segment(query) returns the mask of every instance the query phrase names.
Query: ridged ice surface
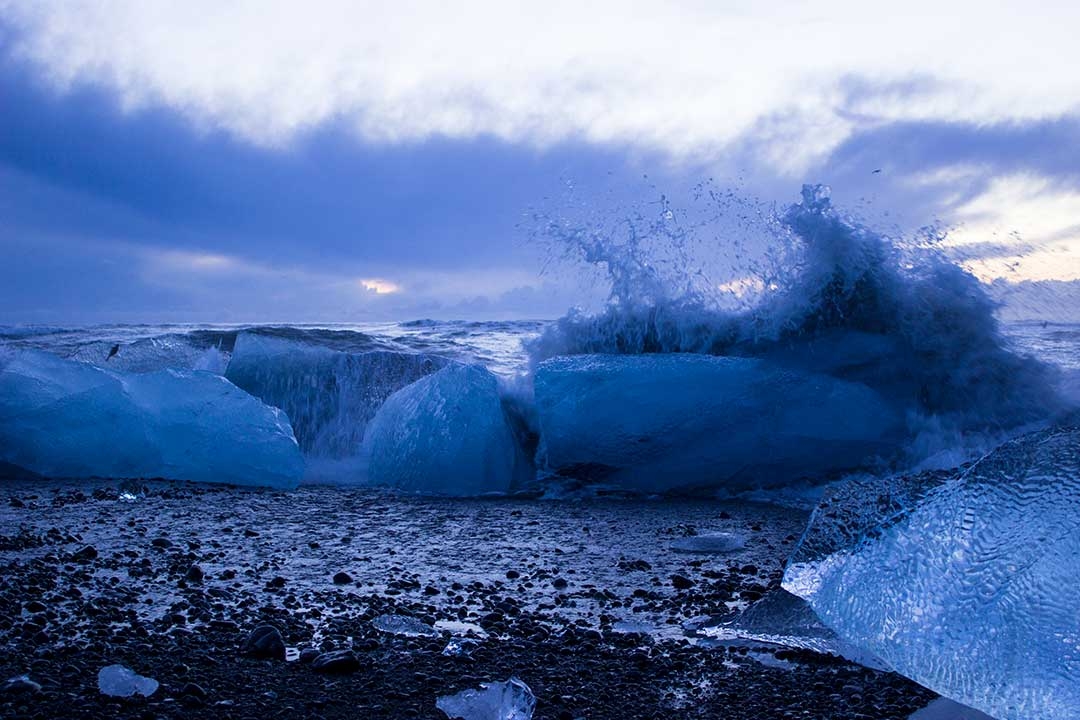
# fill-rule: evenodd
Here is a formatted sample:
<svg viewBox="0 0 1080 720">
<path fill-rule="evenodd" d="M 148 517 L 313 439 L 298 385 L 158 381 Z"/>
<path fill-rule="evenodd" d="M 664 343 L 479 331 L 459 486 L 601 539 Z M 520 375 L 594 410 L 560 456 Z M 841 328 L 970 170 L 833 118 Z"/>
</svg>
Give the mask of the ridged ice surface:
<svg viewBox="0 0 1080 720">
<path fill-rule="evenodd" d="M 298 442 L 306 455 L 318 458 L 347 458 L 358 454 L 368 424 L 384 401 L 397 390 L 443 367 L 447 362 L 438 356 L 379 350 L 356 353 L 343 352 L 299 342 L 247 333 L 238 335 L 226 376 L 229 380 L 269 404 L 284 410 L 289 417 Z"/>
<path fill-rule="evenodd" d="M 840 487 L 817 511 L 786 572 L 783 587 L 807 600 L 821 619 L 845 639 L 873 653 L 901 673 L 943 695 L 1004 720 L 1063 720 L 1076 718 L 1080 702 L 1080 486 L 1080 429 L 1067 427 L 1028 434 L 999 448 L 960 475 L 857 482 Z"/>
</svg>

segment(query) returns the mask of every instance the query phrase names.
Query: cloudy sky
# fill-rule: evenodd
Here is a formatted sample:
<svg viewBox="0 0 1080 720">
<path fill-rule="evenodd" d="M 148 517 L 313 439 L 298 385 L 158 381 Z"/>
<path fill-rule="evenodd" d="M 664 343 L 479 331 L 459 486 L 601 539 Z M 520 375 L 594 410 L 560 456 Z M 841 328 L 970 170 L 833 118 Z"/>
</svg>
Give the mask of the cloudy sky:
<svg viewBox="0 0 1080 720">
<path fill-rule="evenodd" d="M 828 183 L 838 202 L 905 231 L 934 222 L 953 228 L 948 243 L 982 278 L 1012 281 L 1080 278 L 1080 47 L 1080 4 L 1072 2 L 629 2 L 244 2 L 137 0 L 48 2 L 0 0 L 0 246 L 0 322 L 197 321 L 348 321 L 416 317 L 549 317 L 573 301 L 574 290 L 542 270 L 545 256 L 522 227 L 530 211 L 573 186 L 601 203 L 679 194 L 706 177 L 765 202 L 791 203 L 803 182 Z"/>
</svg>

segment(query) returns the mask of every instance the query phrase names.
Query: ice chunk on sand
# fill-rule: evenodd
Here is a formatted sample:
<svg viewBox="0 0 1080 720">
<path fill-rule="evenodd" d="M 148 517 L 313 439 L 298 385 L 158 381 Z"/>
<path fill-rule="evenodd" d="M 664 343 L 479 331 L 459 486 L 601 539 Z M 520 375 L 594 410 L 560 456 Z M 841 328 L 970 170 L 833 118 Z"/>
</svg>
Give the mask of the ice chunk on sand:
<svg viewBox="0 0 1080 720">
<path fill-rule="evenodd" d="M 100 692 L 107 695 L 118 697 L 130 697 L 136 694 L 144 696 L 151 696 L 159 687 L 158 681 L 139 675 L 123 665 L 115 664 L 100 669 L 98 676 L 98 684 Z"/>
<path fill-rule="evenodd" d="M 408 637 L 436 637 L 439 633 L 432 627 L 415 618 L 407 616 L 390 614 L 384 614 L 372 619 L 372 625 L 377 629 L 386 633 Z"/>
<path fill-rule="evenodd" d="M 675 552 L 708 554 L 715 553 L 727 553 L 736 551 L 744 548 L 746 541 L 744 536 L 737 534 L 725 532 L 718 532 L 680 538 L 672 542 L 671 547 Z"/>
<path fill-rule="evenodd" d="M 57 477 L 159 478 L 294 488 L 303 472 L 303 462 L 285 414 L 260 402 L 220 376 L 202 372 L 166 370 L 143 374 L 112 372 L 32 350 L 11 355 L 0 371 L 0 460 L 43 475 Z"/>
<path fill-rule="evenodd" d="M 354 457 L 360 450 L 367 426 L 383 402 L 397 390 L 443 367 L 448 361 L 435 356 L 375 350 L 352 354 L 282 339 L 242 332 L 237 338 L 232 356 L 225 374 L 230 381 L 268 404 L 283 410 L 288 416 L 301 449 L 308 457 L 337 459 Z"/>
<path fill-rule="evenodd" d="M 370 424 L 365 442 L 370 453 L 369 470 L 371 482 L 417 492 L 467 496 L 495 492 L 506 492 L 533 476 L 531 464 L 525 456 L 503 410 L 495 376 L 481 366 L 452 364 L 398 391 L 386 401 Z"/>
<path fill-rule="evenodd" d="M 536 700 L 531 690 L 523 681 L 513 677 L 505 682 L 482 683 L 480 689 L 468 689 L 454 695 L 438 697 L 436 707 L 441 710 L 452 720 L 459 718 L 465 720 L 530 720 L 535 708 Z"/>
<path fill-rule="evenodd" d="M 1080 702 L 1080 593 L 1080 433 L 1077 428 L 1064 427 L 1029 434 L 1004 445 L 959 475 L 942 473 L 876 481 L 857 480 L 838 486 L 815 512 L 811 524 L 785 572 L 783 587 L 807 600 L 818 616 L 844 639 L 875 654 L 897 671 L 943 695 L 1002 720 L 1075 718 Z"/>
<path fill-rule="evenodd" d="M 696 486 L 757 487 L 859 466 L 879 454 L 895 452 L 900 423 L 896 412 L 875 392 L 864 385 L 782 367 L 759 359 L 680 354 L 632 356 L 583 355 L 550 359 L 538 366 L 535 390 L 540 436 L 539 464 L 552 472 L 611 483 L 633 491 L 660 492 Z"/>
</svg>

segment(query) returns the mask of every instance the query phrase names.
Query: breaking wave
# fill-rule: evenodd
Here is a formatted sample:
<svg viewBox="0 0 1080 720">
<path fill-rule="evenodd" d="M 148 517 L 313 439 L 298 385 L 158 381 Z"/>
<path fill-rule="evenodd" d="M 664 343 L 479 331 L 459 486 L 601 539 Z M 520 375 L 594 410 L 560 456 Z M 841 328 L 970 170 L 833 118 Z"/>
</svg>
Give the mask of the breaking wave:
<svg viewBox="0 0 1080 720">
<path fill-rule="evenodd" d="M 719 198 L 739 211 L 743 229 L 751 223 L 756 233 L 767 236 L 768 251 L 742 267 L 726 265 L 727 283 L 712 282 L 706 272 L 710 259 L 686 254 L 700 246 L 701 225 L 687 225 L 665 200 L 653 216 L 625 221 L 617 234 L 596 225 L 542 217 L 539 228 L 551 243 L 606 274 L 612 291 L 605 307 L 598 312 L 571 311 L 527 345 L 532 365 L 555 356 L 597 353 L 615 354 L 688 353 L 757 358 L 870 386 L 905 413 L 909 427 L 908 462 L 919 463 L 935 456 L 944 464 L 956 463 L 956 447 L 971 443 L 970 433 L 982 434 L 990 445 L 1014 429 L 1049 419 L 1066 407 L 1057 389 L 1058 370 L 1012 350 L 994 316 L 997 307 L 976 278 L 948 260 L 935 246 L 939 238 L 929 231 L 914 239 L 893 238 L 876 232 L 834 209 L 826 186 L 803 186 L 801 201 L 784 211 L 752 211 L 750 202 Z M 742 239 L 718 238 L 713 242 L 739 248 Z M 715 192 L 708 200 L 719 205 Z"/>
</svg>

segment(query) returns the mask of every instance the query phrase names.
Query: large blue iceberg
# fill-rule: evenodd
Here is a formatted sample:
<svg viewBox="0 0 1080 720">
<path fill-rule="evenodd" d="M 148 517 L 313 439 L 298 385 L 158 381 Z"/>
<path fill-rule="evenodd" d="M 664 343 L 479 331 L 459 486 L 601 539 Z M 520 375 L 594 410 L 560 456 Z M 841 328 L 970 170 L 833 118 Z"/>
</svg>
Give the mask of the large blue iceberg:
<svg viewBox="0 0 1080 720">
<path fill-rule="evenodd" d="M 164 370 L 143 374 L 113 372 L 34 350 L 8 354 L 0 364 L 0 460 L 49 477 L 157 478 L 294 488 L 303 474 L 304 462 L 285 414 L 261 402 L 218 375 L 195 371 Z"/>
<path fill-rule="evenodd" d="M 533 478 L 534 472 L 504 411 L 496 377 L 481 366 L 454 363 L 398 391 L 383 404 L 368 427 L 366 443 L 370 455 L 369 476 L 373 483 L 415 492 L 465 496 L 509 491 Z"/>
<path fill-rule="evenodd" d="M 928 474 L 906 478 L 849 481 L 837 487 L 816 511 L 809 528 L 786 570 L 783 587 L 807 600 L 818 616 L 844 639 L 867 650 L 897 671 L 941 694 L 1001 720 L 1073 720 L 1080 705 L 1080 491 L 1080 428 L 1064 427 L 1032 433 L 1006 444 L 958 475 Z"/>
<path fill-rule="evenodd" d="M 362 479 L 362 445 L 368 424 L 384 401 L 397 390 L 443 367 L 447 361 L 437 356 L 379 350 L 356 353 L 348 353 L 299 342 L 242 332 L 238 337 L 226 373 L 229 380 L 266 403 L 283 410 L 288 416 L 301 449 L 308 459 L 309 480 L 358 481 Z"/>
<path fill-rule="evenodd" d="M 895 452 L 902 424 L 895 410 L 866 385 L 783 367 L 760 359 L 681 354 L 645 355 L 580 355 L 550 359 L 540 364 L 535 375 L 535 399 L 540 436 L 538 464 L 549 471 L 590 480 L 600 480 L 630 491 L 661 492 L 703 486 L 722 486 L 735 489 L 786 482 L 864 465 L 879 455 Z"/>
</svg>

